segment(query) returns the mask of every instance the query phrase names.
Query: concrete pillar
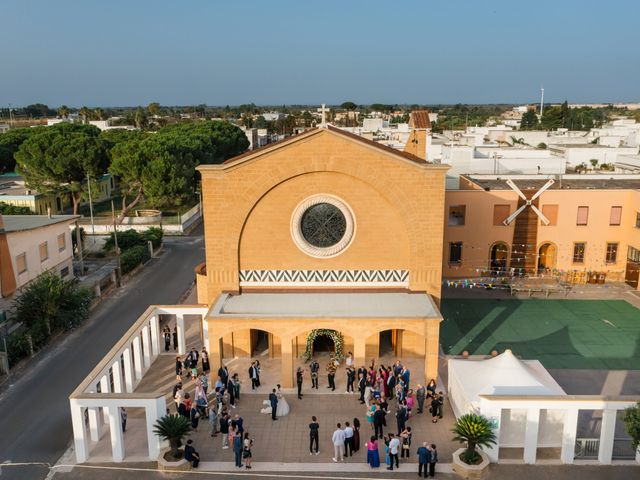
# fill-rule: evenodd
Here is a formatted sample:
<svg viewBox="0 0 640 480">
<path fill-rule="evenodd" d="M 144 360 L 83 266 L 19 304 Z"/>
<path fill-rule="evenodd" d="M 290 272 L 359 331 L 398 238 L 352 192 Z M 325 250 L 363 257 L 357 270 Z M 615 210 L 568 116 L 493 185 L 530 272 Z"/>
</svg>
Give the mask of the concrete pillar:
<svg viewBox="0 0 640 480">
<path fill-rule="evenodd" d="M 355 336 L 354 339 L 354 348 L 353 352 L 354 356 L 354 364 L 356 368 L 360 368 L 361 366 L 366 365 L 366 338 L 362 336 Z"/>
<path fill-rule="evenodd" d="M 152 355 L 154 359 L 158 356 L 161 350 L 160 343 L 160 334 L 159 319 L 157 314 L 153 314 L 150 320 L 151 342 L 151 349 Z"/>
<path fill-rule="evenodd" d="M 438 381 L 439 344 L 439 321 L 435 320 L 427 320 L 427 334 L 426 343 L 425 366 L 425 384 L 431 380 L 432 378 Z"/>
<path fill-rule="evenodd" d="M 207 351 L 208 353 L 210 350 L 209 338 L 208 327 L 208 322 L 205 315 L 201 315 L 202 330 L 203 340 L 203 344 Z M 269 342 L 270 351 L 271 349 L 271 342 Z"/>
<path fill-rule="evenodd" d="M 149 328 L 145 325 L 142 329 L 142 343 L 143 347 L 144 367 L 145 370 L 150 367 L 151 363 L 151 351 L 149 333 Z"/>
<path fill-rule="evenodd" d="M 90 436 L 92 441 L 97 442 L 99 441 L 102 435 L 102 430 L 103 414 L 101 411 L 100 407 L 93 407 L 88 409 L 89 423 Z"/>
<path fill-rule="evenodd" d="M 604 409 L 601 426 L 601 431 L 599 445 L 598 461 L 602 464 L 611 464 L 612 461 L 613 445 L 615 433 L 615 427 L 617 415 L 617 410 L 613 409 Z"/>
<path fill-rule="evenodd" d="M 114 462 L 122 462 L 125 457 L 124 439 L 122 429 L 120 411 L 117 406 L 106 407 L 108 413 L 111 445 L 112 449 L 112 457 Z"/>
<path fill-rule="evenodd" d="M 563 464 L 570 464 L 574 463 L 575 450 L 575 446 L 577 434 L 577 428 L 579 409 L 572 409 L 566 411 L 565 415 L 562 438 L 561 454 L 560 459 Z"/>
<path fill-rule="evenodd" d="M 86 432 L 83 412 L 83 408 L 74 399 L 70 399 L 70 407 L 72 420 L 72 424 L 74 440 L 74 444 L 76 459 L 78 463 L 83 463 L 88 460 L 89 449 L 89 445 Z"/>
<path fill-rule="evenodd" d="M 178 353 L 183 356 L 186 352 L 186 337 L 184 319 L 184 314 L 176 314 L 176 321 L 178 341 Z"/>
<path fill-rule="evenodd" d="M 121 367 L 120 361 L 119 359 L 113 363 L 112 368 L 113 377 L 114 391 L 113 393 L 123 393 L 123 387 Z"/>
<path fill-rule="evenodd" d="M 108 375 L 104 375 L 100 380 L 101 393 L 110 393 L 110 384 Z M 102 409 L 103 420 L 104 424 L 108 422 L 108 418 L 107 413 L 105 409 Z"/>
<path fill-rule="evenodd" d="M 124 377 L 125 391 L 130 393 L 134 391 L 134 384 L 133 361 L 132 356 L 130 348 L 126 348 L 123 353 L 124 367 Z"/>
<path fill-rule="evenodd" d="M 164 397 L 160 397 L 150 402 L 150 403 L 145 409 L 147 435 L 149 460 L 156 461 L 160 453 L 162 446 L 162 442 L 158 436 L 153 432 L 156 421 L 166 414 L 166 403 Z"/>
<path fill-rule="evenodd" d="M 535 464 L 536 460 L 538 439 L 540 412 L 540 408 L 531 408 L 527 410 L 524 444 L 524 454 L 523 458 L 525 464 Z"/>
<path fill-rule="evenodd" d="M 281 383 L 283 388 L 292 388 L 294 385 L 293 356 L 292 341 L 292 337 L 282 337 L 281 342 Z"/>
<path fill-rule="evenodd" d="M 140 380 L 142 378 L 144 370 L 142 360 L 141 344 L 139 335 L 136 335 L 133 340 L 133 352 L 134 368 L 135 376 L 136 380 Z"/>
</svg>

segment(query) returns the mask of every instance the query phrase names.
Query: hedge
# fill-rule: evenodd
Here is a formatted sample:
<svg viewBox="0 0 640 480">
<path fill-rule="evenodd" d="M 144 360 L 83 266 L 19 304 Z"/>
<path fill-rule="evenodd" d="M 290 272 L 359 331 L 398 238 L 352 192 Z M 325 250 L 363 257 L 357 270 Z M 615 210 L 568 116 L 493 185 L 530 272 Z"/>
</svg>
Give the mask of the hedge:
<svg viewBox="0 0 640 480">
<path fill-rule="evenodd" d="M 122 274 L 126 274 L 135 268 L 139 265 L 147 261 L 150 257 L 149 248 L 145 245 L 140 245 L 129 248 L 123 252 L 120 259 L 121 261 L 121 270 Z"/>
</svg>

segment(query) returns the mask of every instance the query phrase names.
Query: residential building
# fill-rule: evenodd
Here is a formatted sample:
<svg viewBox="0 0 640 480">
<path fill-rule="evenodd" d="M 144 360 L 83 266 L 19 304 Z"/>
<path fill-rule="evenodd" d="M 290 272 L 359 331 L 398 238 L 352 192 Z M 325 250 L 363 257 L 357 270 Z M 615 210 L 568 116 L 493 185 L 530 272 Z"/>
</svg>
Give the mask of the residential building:
<svg viewBox="0 0 640 480">
<path fill-rule="evenodd" d="M 519 276 L 554 275 L 561 277 L 573 277 L 577 281 L 589 281 L 589 273 L 600 273 L 602 281 L 625 281 L 637 289 L 640 245 L 640 175 L 461 175 L 459 189 L 446 191 L 443 266 L 443 278 L 470 278 L 486 276 L 497 273 Z M 529 200 L 550 181 L 549 187 L 529 204 L 507 182 L 512 182 Z M 509 218 L 522 206 L 523 210 L 514 218 Z M 545 218 L 538 216 L 533 205 Z"/>
<path fill-rule="evenodd" d="M 9 296 L 46 271 L 54 272 L 64 279 L 69 279 L 74 276 L 73 265 L 73 252 L 70 226 L 80 217 L 72 215 L 7 215 L 0 218 L 0 246 L 0 266 L 2 270 L 0 277 L 2 298 Z"/>
</svg>

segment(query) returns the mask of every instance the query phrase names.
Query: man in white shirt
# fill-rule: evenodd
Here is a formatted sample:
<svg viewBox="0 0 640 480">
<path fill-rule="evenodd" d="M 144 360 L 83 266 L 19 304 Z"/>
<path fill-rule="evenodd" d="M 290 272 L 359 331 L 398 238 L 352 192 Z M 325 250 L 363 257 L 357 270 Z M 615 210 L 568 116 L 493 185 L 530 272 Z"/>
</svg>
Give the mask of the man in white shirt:
<svg viewBox="0 0 640 480">
<path fill-rule="evenodd" d="M 390 465 L 386 470 L 393 470 L 394 461 L 395 459 L 396 468 L 399 468 L 399 460 L 398 456 L 400 445 L 400 440 L 391 433 L 389 433 L 390 440 L 388 445 L 389 451 L 390 461 Z"/>
<path fill-rule="evenodd" d="M 354 431 L 349 422 L 345 422 L 345 427 L 344 432 L 345 438 L 344 447 L 344 451 L 345 457 L 353 456 L 354 444 Z"/>
<path fill-rule="evenodd" d="M 337 423 L 337 429 L 333 433 L 332 438 L 332 442 L 334 446 L 334 457 L 331 459 L 335 462 L 339 461 L 344 462 L 343 453 L 344 455 L 345 433 L 342 429 L 340 423 Z"/>
</svg>

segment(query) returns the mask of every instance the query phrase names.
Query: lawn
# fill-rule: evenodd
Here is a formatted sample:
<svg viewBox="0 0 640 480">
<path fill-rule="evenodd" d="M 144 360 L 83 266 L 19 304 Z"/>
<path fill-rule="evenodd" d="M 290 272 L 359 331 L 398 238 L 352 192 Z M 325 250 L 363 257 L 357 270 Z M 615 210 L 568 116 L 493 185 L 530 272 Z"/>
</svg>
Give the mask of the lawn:
<svg viewBox="0 0 640 480">
<path fill-rule="evenodd" d="M 494 348 L 500 352 L 508 348 L 523 359 L 539 359 L 546 368 L 640 369 L 640 310 L 621 300 L 502 300 L 498 299 L 476 300 L 443 299 L 441 308 L 444 319 L 441 325 L 441 343 L 446 354 L 460 354 L 466 350 L 471 354 L 489 354 Z"/>
</svg>

